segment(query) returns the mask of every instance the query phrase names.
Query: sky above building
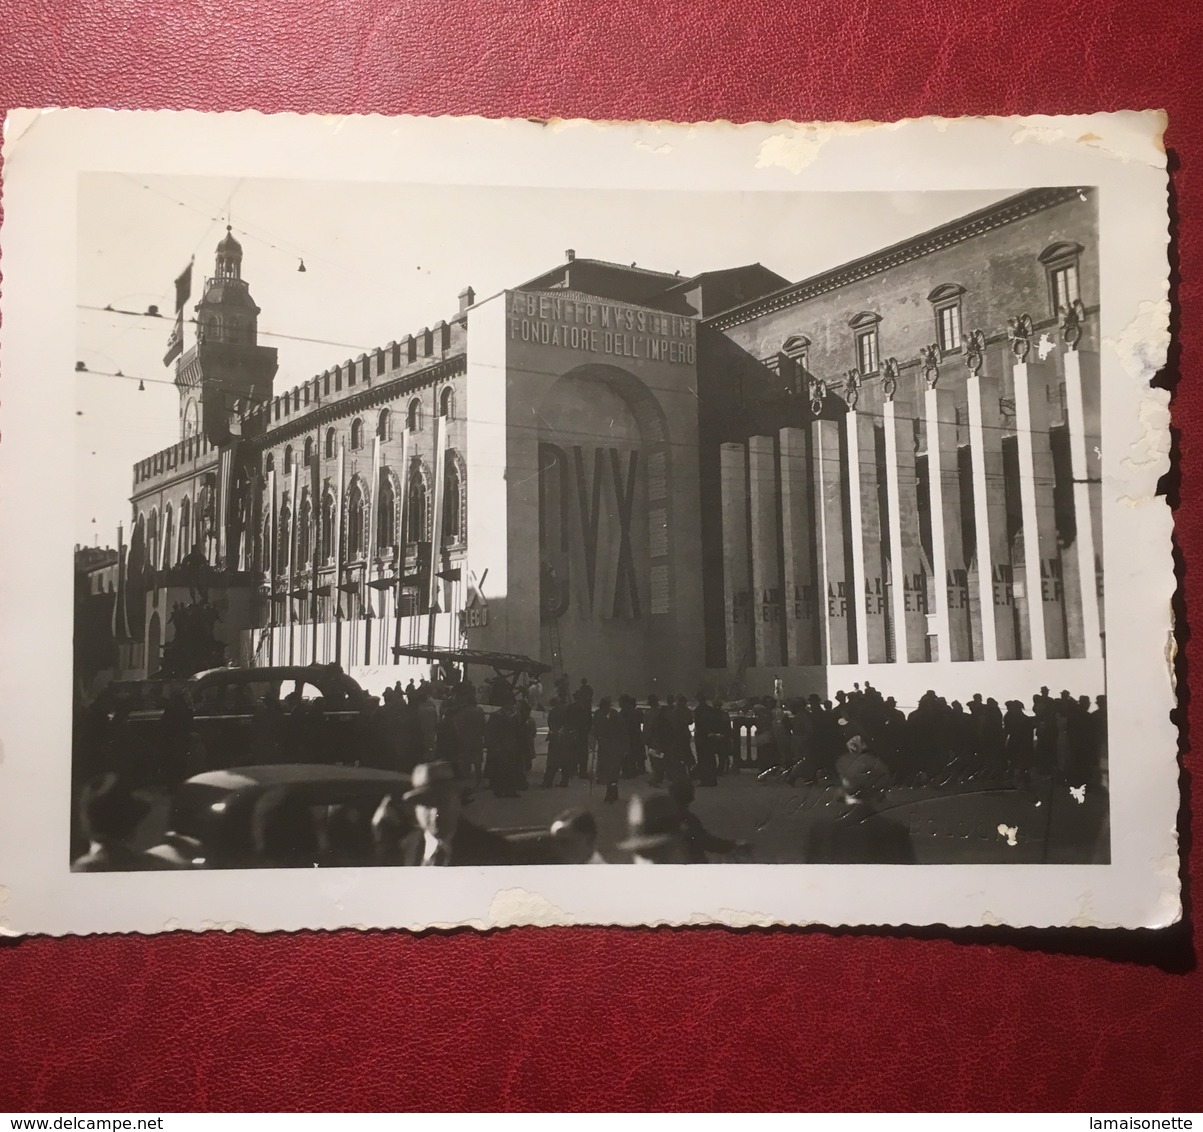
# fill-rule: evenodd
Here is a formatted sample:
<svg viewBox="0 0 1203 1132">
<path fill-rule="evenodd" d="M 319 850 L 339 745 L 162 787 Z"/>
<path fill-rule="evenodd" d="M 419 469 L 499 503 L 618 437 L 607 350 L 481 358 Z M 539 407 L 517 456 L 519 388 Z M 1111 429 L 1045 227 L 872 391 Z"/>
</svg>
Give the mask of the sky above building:
<svg viewBox="0 0 1203 1132">
<path fill-rule="evenodd" d="M 580 256 L 689 275 L 757 261 L 793 282 L 871 252 L 1002 199 L 1014 190 L 907 193 L 778 193 L 593 191 L 347 182 L 260 180 L 96 173 L 81 178 L 79 189 L 76 357 L 87 369 L 74 375 L 76 437 L 81 465 L 73 508 L 79 542 L 115 545 L 117 524 L 128 524 L 133 463 L 179 440 L 178 403 L 172 368 L 162 365 L 174 314 L 174 280 L 194 258 L 192 293 L 184 314 L 191 318 L 228 222 L 244 248 L 242 273 L 259 308 L 259 343 L 278 348 L 277 394 L 349 358 L 455 315 L 461 290 L 471 285 L 479 301 L 562 263 L 570 247 Z M 195 341 L 191 326 L 185 328 L 185 347 Z M 158 318 L 142 313 L 156 305 Z"/>
</svg>

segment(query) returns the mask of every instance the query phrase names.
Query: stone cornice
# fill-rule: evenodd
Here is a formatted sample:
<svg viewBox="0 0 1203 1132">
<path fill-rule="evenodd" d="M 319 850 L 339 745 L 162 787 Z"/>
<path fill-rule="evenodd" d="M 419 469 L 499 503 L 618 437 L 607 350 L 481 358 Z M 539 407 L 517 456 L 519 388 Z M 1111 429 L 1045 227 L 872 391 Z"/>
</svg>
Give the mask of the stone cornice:
<svg viewBox="0 0 1203 1132">
<path fill-rule="evenodd" d="M 763 315 L 790 307 L 996 229 L 1044 210 L 1077 198 L 1083 190 L 1077 187 L 1033 188 L 940 227 L 907 239 L 885 249 L 809 278 L 782 290 L 719 313 L 702 321 L 702 325 L 722 330 L 751 321 Z"/>
</svg>

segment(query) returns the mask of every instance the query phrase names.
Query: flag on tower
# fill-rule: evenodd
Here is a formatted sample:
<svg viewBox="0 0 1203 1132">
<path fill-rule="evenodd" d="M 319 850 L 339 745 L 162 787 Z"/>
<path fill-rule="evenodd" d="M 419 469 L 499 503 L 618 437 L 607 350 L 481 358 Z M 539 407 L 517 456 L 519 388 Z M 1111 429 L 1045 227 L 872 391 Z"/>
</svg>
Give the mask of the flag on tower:
<svg viewBox="0 0 1203 1132">
<path fill-rule="evenodd" d="M 191 260 L 184 270 L 175 280 L 176 318 L 168 343 L 168 347 L 163 363 L 166 366 L 183 353 L 183 310 L 191 294 L 192 264 Z"/>
</svg>

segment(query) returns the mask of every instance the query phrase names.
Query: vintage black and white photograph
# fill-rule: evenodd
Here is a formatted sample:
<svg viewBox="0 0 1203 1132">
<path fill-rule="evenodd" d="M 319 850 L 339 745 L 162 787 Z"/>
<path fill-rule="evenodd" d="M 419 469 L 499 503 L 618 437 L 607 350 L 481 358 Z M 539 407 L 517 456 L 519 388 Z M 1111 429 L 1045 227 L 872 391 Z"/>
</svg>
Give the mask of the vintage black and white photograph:
<svg viewBox="0 0 1203 1132">
<path fill-rule="evenodd" d="M 66 633 L 51 641 L 63 745 L 40 751 L 58 841 L 44 867 L 77 892 L 112 872 L 153 888 L 163 920 L 190 921 L 189 908 L 162 905 L 205 872 L 249 895 L 258 869 L 326 893 L 376 885 L 402 903 L 467 877 L 484 892 L 520 892 L 533 922 L 732 920 L 804 920 L 807 886 L 846 888 L 864 865 L 897 906 L 911 885 L 996 916 L 983 876 L 1023 889 L 1081 888 L 1075 913 L 1088 921 L 1119 853 L 1117 800 L 1137 751 L 1116 749 L 1117 733 L 1171 740 L 1138 756 L 1169 800 L 1177 788 L 1164 656 L 1133 643 L 1134 588 L 1169 632 L 1168 518 L 1151 502 L 1165 425 L 1141 399 L 1164 334 L 1165 241 L 1132 253 L 1133 231 L 1164 224 L 1164 167 L 1126 218 L 1107 174 L 1134 161 L 1012 122 L 1004 141 L 1029 162 L 974 165 L 948 176 L 951 122 L 931 132 L 932 176 L 899 183 L 837 152 L 835 183 L 824 183 L 812 136 L 761 133 L 756 166 L 698 182 L 688 153 L 677 178 L 574 174 L 581 183 L 432 174 L 406 158 L 449 122 L 378 137 L 397 150 L 392 175 L 357 175 L 335 156 L 309 169 L 156 152 L 63 173 L 74 238 L 53 334 L 66 371 L 42 375 L 56 428 L 35 441 L 40 466 L 63 459 L 39 560 Z M 585 909 L 566 914 L 542 866 L 706 865 L 706 870 L 565 872 Z M 648 902 L 664 886 L 705 894 L 715 902 L 682 915 Z M 1133 669 L 1162 666 L 1152 693 L 1115 679 L 1116 651 Z M 589 138 L 522 140 L 550 163 Z M 678 160 L 642 136 L 620 140 L 641 162 Z M 738 894 L 789 889 L 790 913 Z M 1162 812 L 1143 834 L 1175 853 Z M 407 908 L 396 924 L 454 922 Z M 153 115 L 116 116 L 134 139 Z M 504 147 L 503 122 L 469 125 Z M 217 116 L 210 149 L 239 116 Z M 715 128 L 716 156 L 741 130 Z M 248 121 L 247 145 L 271 126 Z"/>
</svg>

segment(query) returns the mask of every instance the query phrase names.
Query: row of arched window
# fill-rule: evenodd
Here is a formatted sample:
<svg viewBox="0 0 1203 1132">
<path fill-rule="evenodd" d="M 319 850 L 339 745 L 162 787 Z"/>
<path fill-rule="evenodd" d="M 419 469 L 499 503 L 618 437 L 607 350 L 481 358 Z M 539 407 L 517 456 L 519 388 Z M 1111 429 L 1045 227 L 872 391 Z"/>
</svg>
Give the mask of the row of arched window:
<svg viewBox="0 0 1203 1132">
<path fill-rule="evenodd" d="M 190 495 L 183 496 L 177 513 L 170 501 L 165 504 L 161 516 L 157 506 L 151 507 L 149 511 L 138 513 L 131 539 L 130 572 L 139 572 L 148 568 L 155 570 L 172 568 L 188 555 L 195 544 L 203 544 L 206 535 L 212 530 L 215 493 L 211 485 L 205 484 L 198 495 L 198 505 L 194 511 Z"/>
<path fill-rule="evenodd" d="M 290 444 L 285 447 L 282 458 L 282 472 L 286 475 L 291 474 L 294 462 L 299 458 L 304 466 L 308 466 L 314 457 L 316 449 L 315 437 L 306 437 L 299 451 Z M 422 432 L 424 425 L 423 405 L 420 397 L 410 399 L 406 412 L 406 429 L 411 433 Z M 382 442 L 392 440 L 394 435 L 393 411 L 384 407 L 378 413 L 374 424 L 375 434 Z M 350 421 L 349 449 L 358 451 L 366 445 L 365 422 L 361 416 Z M 439 411 L 442 418 L 454 419 L 454 389 L 449 385 L 443 388 L 439 396 Z M 325 458 L 333 458 L 337 453 L 337 428 L 331 427 L 325 432 L 323 450 Z M 264 458 L 264 475 L 270 474 L 275 468 L 275 454 L 269 451 Z"/>
<path fill-rule="evenodd" d="M 399 506 L 400 482 L 392 468 L 382 468 L 376 499 L 377 543 L 379 552 L 430 540 L 432 533 L 432 483 L 426 463 L 417 457 L 410 465 L 404 509 Z M 303 491 L 296 516 L 295 547 L 297 570 L 310 566 L 316 548 L 320 566 L 334 562 L 335 494 L 328 484 L 322 496 L 320 522 L 315 526 L 319 544 L 314 547 L 315 528 L 312 499 L 307 488 Z M 371 497 L 364 479 L 356 474 L 347 487 L 343 502 L 342 527 L 342 548 L 344 561 L 353 562 L 367 558 Z M 443 545 L 457 545 L 465 539 L 466 481 L 463 459 L 457 451 L 449 450 L 445 453 L 442 535 Z M 255 554 L 256 569 L 267 570 L 269 563 L 276 574 L 285 570 L 294 535 L 292 502 L 285 492 L 279 511 L 277 538 L 273 545 L 270 517 L 264 515 Z"/>
</svg>

